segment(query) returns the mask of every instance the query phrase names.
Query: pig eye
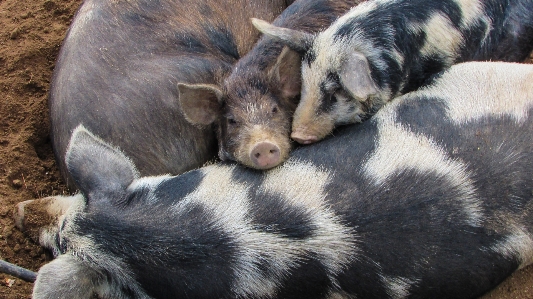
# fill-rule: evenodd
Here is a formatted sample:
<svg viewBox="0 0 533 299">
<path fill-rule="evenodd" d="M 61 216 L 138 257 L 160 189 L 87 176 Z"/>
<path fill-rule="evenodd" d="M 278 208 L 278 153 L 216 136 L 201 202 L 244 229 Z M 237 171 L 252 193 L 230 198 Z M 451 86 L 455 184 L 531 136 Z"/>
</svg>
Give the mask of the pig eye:
<svg viewBox="0 0 533 299">
<path fill-rule="evenodd" d="M 237 124 L 237 121 L 233 118 L 228 118 L 227 120 L 228 124 L 233 125 Z"/>
<path fill-rule="evenodd" d="M 325 86 L 325 90 L 326 90 L 333 93 L 334 92 L 341 88 L 340 82 L 340 78 L 338 74 L 333 72 L 330 72 L 327 76 L 326 82 L 324 88 Z"/>
<path fill-rule="evenodd" d="M 333 93 L 329 95 L 328 99 L 328 103 L 331 105 L 337 102 L 338 100 L 335 94 L 336 93 Z"/>
<path fill-rule="evenodd" d="M 278 111 L 278 107 L 276 106 L 272 108 L 272 113 L 277 113 Z"/>
</svg>

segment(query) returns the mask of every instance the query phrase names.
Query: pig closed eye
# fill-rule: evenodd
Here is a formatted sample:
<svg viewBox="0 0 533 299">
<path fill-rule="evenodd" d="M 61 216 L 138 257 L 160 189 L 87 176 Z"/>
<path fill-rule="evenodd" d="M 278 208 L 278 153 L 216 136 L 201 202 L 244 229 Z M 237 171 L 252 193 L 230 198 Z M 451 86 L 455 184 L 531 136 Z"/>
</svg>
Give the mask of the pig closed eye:
<svg viewBox="0 0 533 299">
<path fill-rule="evenodd" d="M 227 121 L 229 125 L 236 125 L 237 123 L 237 121 L 236 120 L 232 118 L 228 118 Z"/>
<path fill-rule="evenodd" d="M 333 92 L 329 97 L 329 104 L 333 104 L 337 102 L 337 98 L 335 94 Z"/>
</svg>

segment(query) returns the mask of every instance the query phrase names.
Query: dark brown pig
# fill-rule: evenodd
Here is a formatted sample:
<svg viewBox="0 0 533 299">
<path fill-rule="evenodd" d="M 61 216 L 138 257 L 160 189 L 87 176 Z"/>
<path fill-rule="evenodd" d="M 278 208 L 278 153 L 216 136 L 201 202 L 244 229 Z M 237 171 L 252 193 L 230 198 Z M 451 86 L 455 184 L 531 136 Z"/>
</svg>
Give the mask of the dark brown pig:
<svg viewBox="0 0 533 299">
<path fill-rule="evenodd" d="M 286 159 L 291 148 L 290 135 L 292 115 L 298 102 L 301 87 L 300 72 L 300 55 L 296 52 L 284 48 L 282 44 L 268 37 L 263 37 L 249 53 L 238 61 L 231 73 L 224 81 L 222 89 L 208 81 L 201 84 L 179 84 L 180 103 L 187 118 L 191 123 L 204 126 L 215 123 L 219 149 L 219 157 L 223 160 L 235 160 L 247 166 L 259 169 L 266 169 L 274 167 Z M 277 26 L 301 30 L 307 32 L 317 32 L 326 28 L 338 17 L 360 2 L 359 0 L 344 1 L 324 0 L 298 0 L 289 6 L 274 22 Z"/>
<path fill-rule="evenodd" d="M 231 69 L 232 65 L 252 48 L 260 35 L 250 22 L 250 17 L 260 17 L 272 20 L 293 1 L 279 0 L 197 0 L 193 1 L 173 0 L 150 1 L 146 0 L 118 1 L 86 0 L 78 11 L 64 42 L 57 62 L 50 93 L 51 134 L 56 157 L 63 175 L 72 187 L 72 183 L 66 167 L 64 156 L 72 132 L 80 123 L 110 144 L 119 147 L 131 158 L 141 175 L 153 175 L 165 173 L 177 174 L 200 166 L 216 155 L 215 137 L 211 129 L 196 127 L 185 121 L 177 103 L 179 83 L 193 84 L 200 83 L 217 84 Z M 194 102 L 199 99 L 191 97 L 190 101 Z"/>
</svg>

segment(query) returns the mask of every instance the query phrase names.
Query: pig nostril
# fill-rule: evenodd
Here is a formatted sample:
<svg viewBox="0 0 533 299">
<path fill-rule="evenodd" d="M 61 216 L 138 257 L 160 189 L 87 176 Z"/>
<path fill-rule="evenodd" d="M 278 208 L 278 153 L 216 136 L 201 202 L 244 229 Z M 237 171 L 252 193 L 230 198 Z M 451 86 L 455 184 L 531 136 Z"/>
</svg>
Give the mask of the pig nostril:
<svg viewBox="0 0 533 299">
<path fill-rule="evenodd" d="M 280 151 L 279 146 L 275 144 L 267 141 L 263 141 L 255 144 L 252 149 L 250 153 L 250 157 L 254 166 L 255 167 L 261 169 L 267 169 L 275 166 L 279 164 L 280 160 Z"/>
</svg>

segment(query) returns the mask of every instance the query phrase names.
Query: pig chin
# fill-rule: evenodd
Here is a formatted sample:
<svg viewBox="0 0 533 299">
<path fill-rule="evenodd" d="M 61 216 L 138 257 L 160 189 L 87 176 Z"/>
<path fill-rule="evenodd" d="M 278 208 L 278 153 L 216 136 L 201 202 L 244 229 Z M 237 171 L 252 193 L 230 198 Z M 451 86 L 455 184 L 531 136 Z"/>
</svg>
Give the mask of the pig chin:
<svg viewBox="0 0 533 299">
<path fill-rule="evenodd" d="M 283 162 L 288 158 L 291 147 L 287 132 L 286 134 L 274 133 L 256 126 L 249 132 L 247 140 L 237 149 L 235 157 L 237 161 L 251 168 L 263 170 L 269 169 L 277 166 Z"/>
</svg>

